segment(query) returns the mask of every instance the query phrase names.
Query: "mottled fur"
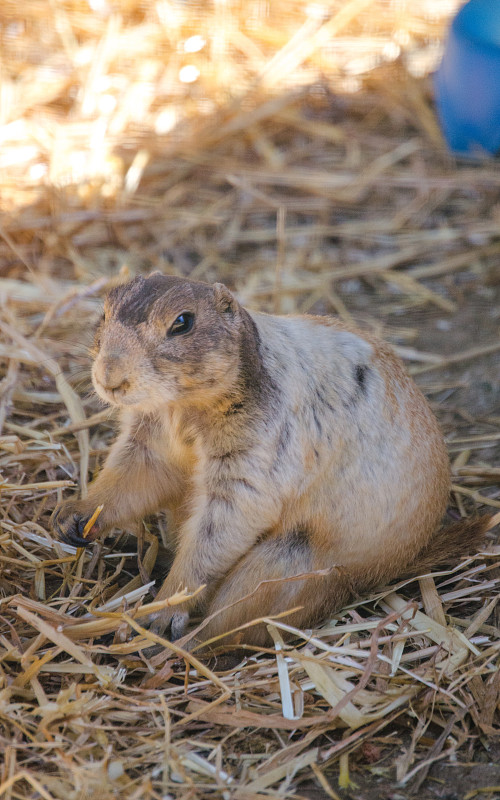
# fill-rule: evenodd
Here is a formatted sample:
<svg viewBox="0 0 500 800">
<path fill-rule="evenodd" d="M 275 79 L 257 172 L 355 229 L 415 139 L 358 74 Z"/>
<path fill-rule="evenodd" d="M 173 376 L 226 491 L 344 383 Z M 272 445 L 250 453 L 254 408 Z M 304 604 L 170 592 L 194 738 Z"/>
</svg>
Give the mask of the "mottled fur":
<svg viewBox="0 0 500 800">
<path fill-rule="evenodd" d="M 302 606 L 289 620 L 298 626 L 312 625 L 347 601 L 354 591 L 360 593 L 409 569 L 436 534 L 449 496 L 449 468 L 443 438 L 424 398 L 388 345 L 328 318 L 303 316 L 280 317 L 247 312 L 222 284 L 213 286 L 156 274 L 146 279 L 140 277 L 109 293 L 97 338 L 92 380 L 101 399 L 121 407 L 121 431 L 98 478 L 92 483 L 87 499 L 65 503 L 54 512 L 55 528 L 69 541 L 81 544 L 81 529 L 98 504 L 105 506 L 92 534 L 163 509 L 171 510 L 177 545 L 174 563 L 157 597 L 166 598 L 182 587 L 192 590 L 205 583 L 202 602 L 208 613 L 232 606 L 214 617 L 202 634 L 205 639 L 258 617 Z M 182 311 L 196 314 L 192 331 L 171 337 L 170 326 Z M 246 629 L 242 641 L 264 642 L 265 628 Z M 173 616 L 168 610 L 154 624 L 165 628 Z M 171 635 L 180 635 L 182 618 L 175 617 Z M 295 580 L 278 580 L 317 571 L 324 572 Z M 263 582 L 257 593 L 235 605 Z"/>
</svg>

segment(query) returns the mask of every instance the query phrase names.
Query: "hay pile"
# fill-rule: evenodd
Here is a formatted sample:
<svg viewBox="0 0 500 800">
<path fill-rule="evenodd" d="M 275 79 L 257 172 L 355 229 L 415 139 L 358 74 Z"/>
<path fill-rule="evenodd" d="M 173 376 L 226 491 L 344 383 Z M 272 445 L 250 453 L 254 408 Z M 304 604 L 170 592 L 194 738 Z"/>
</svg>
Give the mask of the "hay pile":
<svg viewBox="0 0 500 800">
<path fill-rule="evenodd" d="M 500 172 L 496 163 L 456 163 L 444 150 L 432 106 L 428 73 L 437 63 L 446 22 L 459 3 L 427 1 L 342 0 L 308 5 L 300 0 L 194 3 L 164 0 L 155 3 L 55 0 L 51 3 L 3 1 L 0 6 L 2 67 L 0 75 L 0 332 L 0 450 L 2 505 L 0 553 L 0 797 L 56 799 L 158 798 L 379 797 L 398 779 L 397 797 L 423 785 L 433 798 L 447 786 L 425 780 L 433 764 L 488 761 L 499 726 L 498 545 L 448 571 L 392 587 L 343 611 L 317 631 L 297 631 L 293 645 L 282 645 L 287 616 L 268 621 L 276 648 L 249 653 L 237 666 L 223 657 L 208 664 L 166 643 L 152 657 L 147 649 L 156 638 L 143 626 L 154 605 L 153 579 L 162 576 L 161 519 L 135 539 L 125 535 L 82 553 L 55 541 L 48 522 L 55 503 L 81 486 L 104 461 L 114 424 L 90 392 L 88 347 L 104 291 L 132 274 L 153 268 L 194 278 L 226 281 L 246 304 L 267 310 L 335 313 L 377 330 L 393 342 L 432 401 L 447 434 L 453 466 L 455 516 L 500 509 L 499 336 Z M 467 786 L 472 798 L 498 795 L 500 778 L 482 772 Z"/>
</svg>

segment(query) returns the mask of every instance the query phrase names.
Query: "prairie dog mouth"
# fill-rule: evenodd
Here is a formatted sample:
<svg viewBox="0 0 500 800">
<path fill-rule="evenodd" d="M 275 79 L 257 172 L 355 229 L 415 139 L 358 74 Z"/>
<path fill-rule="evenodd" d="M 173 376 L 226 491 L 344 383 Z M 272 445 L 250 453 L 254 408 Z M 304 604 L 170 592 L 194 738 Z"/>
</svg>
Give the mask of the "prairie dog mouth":
<svg viewBox="0 0 500 800">
<path fill-rule="evenodd" d="M 102 384 L 98 377 L 93 374 L 93 382 L 95 390 L 99 397 L 106 402 L 117 406 L 130 404 L 130 384 L 126 379 L 118 387 L 107 387 Z"/>
</svg>

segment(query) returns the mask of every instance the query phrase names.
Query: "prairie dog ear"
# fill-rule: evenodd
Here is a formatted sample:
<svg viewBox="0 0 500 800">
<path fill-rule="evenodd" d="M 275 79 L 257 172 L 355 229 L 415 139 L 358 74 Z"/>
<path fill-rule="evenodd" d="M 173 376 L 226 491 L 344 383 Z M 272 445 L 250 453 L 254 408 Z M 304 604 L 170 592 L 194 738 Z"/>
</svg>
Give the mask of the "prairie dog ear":
<svg viewBox="0 0 500 800">
<path fill-rule="evenodd" d="M 227 287 L 221 283 L 215 283 L 213 287 L 215 304 L 217 309 L 220 313 L 227 313 L 234 315 L 238 307 L 238 303 L 236 299 Z"/>
</svg>

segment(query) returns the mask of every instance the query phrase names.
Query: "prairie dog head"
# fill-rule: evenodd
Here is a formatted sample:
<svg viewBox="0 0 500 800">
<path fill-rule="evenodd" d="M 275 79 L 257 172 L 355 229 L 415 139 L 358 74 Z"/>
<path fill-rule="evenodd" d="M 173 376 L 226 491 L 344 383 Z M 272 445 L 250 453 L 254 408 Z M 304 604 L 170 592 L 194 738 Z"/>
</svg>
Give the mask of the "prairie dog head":
<svg viewBox="0 0 500 800">
<path fill-rule="evenodd" d="M 112 290 L 107 296 L 104 307 L 104 317 L 96 333 L 92 379 L 97 394 L 106 402 L 116 406 L 139 409 L 150 412 L 164 405 L 173 403 L 200 406 L 213 405 L 219 399 L 232 393 L 238 380 L 244 311 L 228 289 L 221 284 L 211 285 L 154 273 L 149 278 L 137 277 L 128 283 Z"/>
</svg>

